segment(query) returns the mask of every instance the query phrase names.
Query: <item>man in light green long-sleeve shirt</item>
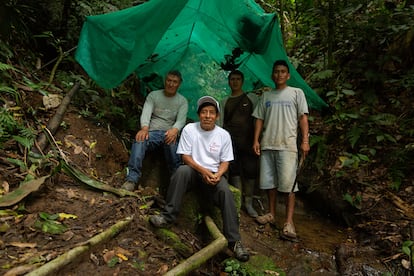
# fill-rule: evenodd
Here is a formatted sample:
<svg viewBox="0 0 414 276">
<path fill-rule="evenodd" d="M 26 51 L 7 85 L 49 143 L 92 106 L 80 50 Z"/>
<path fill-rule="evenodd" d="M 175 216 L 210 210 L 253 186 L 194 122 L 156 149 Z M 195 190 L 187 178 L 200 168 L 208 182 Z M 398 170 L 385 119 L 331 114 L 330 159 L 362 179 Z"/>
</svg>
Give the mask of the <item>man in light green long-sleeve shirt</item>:
<svg viewBox="0 0 414 276">
<path fill-rule="evenodd" d="M 153 150 L 159 147 L 163 147 L 165 156 L 170 173 L 173 173 L 181 163 L 180 156 L 176 154 L 179 133 L 185 124 L 188 110 L 188 102 L 185 97 L 178 93 L 177 91 L 182 81 L 182 77 L 180 71 L 169 71 L 166 76 L 164 89 L 150 92 L 144 104 L 140 120 L 141 128 L 135 136 L 135 140 L 132 146 L 130 158 L 128 164 L 128 170 L 125 183 L 122 186 L 123 189 L 133 191 L 142 174 L 141 170 L 144 157 L 147 150 Z"/>
</svg>

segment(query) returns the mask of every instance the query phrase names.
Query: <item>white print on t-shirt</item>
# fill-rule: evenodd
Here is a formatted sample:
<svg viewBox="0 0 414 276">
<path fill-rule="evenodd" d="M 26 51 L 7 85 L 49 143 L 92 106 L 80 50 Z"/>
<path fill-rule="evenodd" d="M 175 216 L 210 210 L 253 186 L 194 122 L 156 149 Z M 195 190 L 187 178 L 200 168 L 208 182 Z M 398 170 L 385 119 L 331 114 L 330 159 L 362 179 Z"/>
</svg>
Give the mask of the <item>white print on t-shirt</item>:
<svg viewBox="0 0 414 276">
<path fill-rule="evenodd" d="M 213 143 L 209 145 L 209 149 L 211 153 L 218 153 L 220 149 L 220 145 L 217 144 L 213 142 Z"/>
</svg>

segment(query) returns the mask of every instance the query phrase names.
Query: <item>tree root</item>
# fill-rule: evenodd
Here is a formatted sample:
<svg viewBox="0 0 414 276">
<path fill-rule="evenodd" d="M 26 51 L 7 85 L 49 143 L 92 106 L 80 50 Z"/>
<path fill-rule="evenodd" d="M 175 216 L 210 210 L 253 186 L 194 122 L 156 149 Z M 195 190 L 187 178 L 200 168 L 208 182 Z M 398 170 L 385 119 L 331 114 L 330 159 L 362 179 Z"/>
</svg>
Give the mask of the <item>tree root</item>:
<svg viewBox="0 0 414 276">
<path fill-rule="evenodd" d="M 126 218 L 118 222 L 103 232 L 93 237 L 84 243 L 84 244 L 74 248 L 63 254 L 53 260 L 25 275 L 28 276 L 42 276 L 49 275 L 57 271 L 62 268 L 66 265 L 72 262 L 79 256 L 84 253 L 88 251 L 94 246 L 111 238 L 115 236 L 133 220 L 133 217 L 126 217 Z"/>
<path fill-rule="evenodd" d="M 226 239 L 217 227 L 212 219 L 208 216 L 205 217 L 205 222 L 210 233 L 215 240 L 207 246 L 190 257 L 182 262 L 164 275 L 165 276 L 185 275 L 199 267 L 209 259 L 221 251 L 226 248 L 228 243 Z"/>
</svg>

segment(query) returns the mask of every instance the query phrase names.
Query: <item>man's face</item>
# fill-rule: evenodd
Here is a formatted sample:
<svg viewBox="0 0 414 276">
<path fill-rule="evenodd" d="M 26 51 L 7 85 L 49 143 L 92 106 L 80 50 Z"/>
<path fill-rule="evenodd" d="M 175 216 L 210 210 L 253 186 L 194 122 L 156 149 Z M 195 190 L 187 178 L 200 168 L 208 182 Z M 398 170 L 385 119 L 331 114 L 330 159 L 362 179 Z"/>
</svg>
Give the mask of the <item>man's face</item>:
<svg viewBox="0 0 414 276">
<path fill-rule="evenodd" d="M 167 75 L 166 77 L 164 90 L 166 96 L 174 96 L 176 93 L 181 83 L 181 81 L 179 77 L 175 75 Z"/>
<path fill-rule="evenodd" d="M 216 120 L 217 120 L 219 115 L 218 114 L 214 106 L 209 105 L 202 108 L 199 113 L 199 119 L 201 128 L 206 131 L 210 131 L 210 130 L 214 129 Z"/>
<path fill-rule="evenodd" d="M 290 75 L 287 68 L 285 66 L 281 65 L 277 65 L 273 70 L 272 75 L 272 79 L 276 85 L 276 86 L 285 85 L 287 81 L 290 77 Z"/>
<path fill-rule="evenodd" d="M 234 74 L 230 76 L 229 81 L 229 85 L 232 91 L 237 91 L 242 89 L 243 81 L 241 76 L 236 74 Z"/>
</svg>

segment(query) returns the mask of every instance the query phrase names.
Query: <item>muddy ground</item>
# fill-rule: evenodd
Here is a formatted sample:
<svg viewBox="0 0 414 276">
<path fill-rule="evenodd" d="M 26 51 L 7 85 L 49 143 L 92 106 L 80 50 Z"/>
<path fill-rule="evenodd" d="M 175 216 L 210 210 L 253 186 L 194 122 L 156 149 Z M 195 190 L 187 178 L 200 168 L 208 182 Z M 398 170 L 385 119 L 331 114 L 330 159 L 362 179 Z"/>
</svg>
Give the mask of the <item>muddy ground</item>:
<svg viewBox="0 0 414 276">
<path fill-rule="evenodd" d="M 149 156 L 140 189 L 136 191 L 138 197 L 120 196 L 92 188 L 60 172 L 46 180 L 39 190 L 31 194 L 18 204 L 2 210 L 14 210 L 14 215 L 1 216 L 2 233 L 0 243 L 0 273 L 7 275 L 23 275 L 75 247 L 85 245 L 85 242 L 126 218 L 133 217 L 132 221 L 115 236 L 93 247 L 78 258 L 54 272 L 50 275 L 162 275 L 187 257 L 173 250 L 168 243 L 160 238 L 148 222 L 148 216 L 159 211 L 159 205 L 154 198 L 162 198 L 162 189 L 157 189 L 160 181 L 167 179 L 162 169 L 162 163 Z M 279 238 L 278 229 L 270 226 L 260 226 L 242 211 L 241 216 L 241 231 L 243 242 L 252 254 L 252 260 L 256 256 L 268 256 L 280 270 L 288 275 L 382 275 L 377 273 L 386 271 L 386 267 L 381 262 L 381 258 L 374 249 L 360 246 L 353 231 L 328 219 L 314 210 L 304 195 L 299 199 L 295 220 L 300 242 L 283 241 Z M 57 143 L 72 165 L 91 177 L 118 188 L 123 184 L 128 156 L 128 146 L 117 137 L 110 128 L 84 119 L 76 109 L 72 108 L 65 114 L 64 123 L 55 136 Z M 41 230 L 36 223 L 41 212 L 51 214 L 66 213 L 77 217 L 68 217 L 61 221 L 68 229 L 62 234 L 52 234 Z M 184 225 L 177 223 L 171 227 L 185 244 L 195 252 L 207 244 L 209 237 L 202 231 L 192 232 Z M 223 251 L 190 274 L 195 275 L 219 275 L 224 269 L 222 262 L 232 256 L 228 251 Z M 22 177 L 21 172 L 3 159 L 1 173 L 1 183 L 7 183 L 11 191 L 16 188 Z M 284 209 L 282 205 L 277 223 L 281 226 Z M 12 157 L 13 152 L 4 150 L 1 157 Z M 347 251 L 339 257 L 338 250 Z"/>
</svg>

